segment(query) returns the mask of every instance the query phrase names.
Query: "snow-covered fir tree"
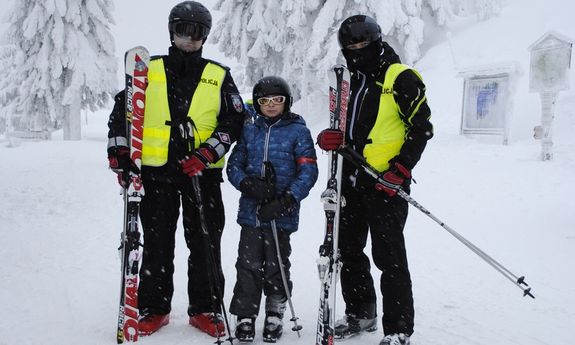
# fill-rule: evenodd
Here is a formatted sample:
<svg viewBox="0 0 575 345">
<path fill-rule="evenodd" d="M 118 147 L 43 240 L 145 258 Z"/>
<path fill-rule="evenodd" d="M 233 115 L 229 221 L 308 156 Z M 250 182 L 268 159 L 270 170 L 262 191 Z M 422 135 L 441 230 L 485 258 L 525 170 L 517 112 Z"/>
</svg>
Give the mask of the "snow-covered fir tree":
<svg viewBox="0 0 575 345">
<path fill-rule="evenodd" d="M 341 22 L 349 16 L 357 14 L 366 14 L 375 18 L 380 25 L 385 39 L 394 47 L 405 62 L 411 64 L 417 61 L 422 56 L 428 32 L 440 33 L 448 30 L 448 25 L 459 15 L 478 14 L 478 19 L 494 15 L 500 8 L 501 0 L 481 0 L 478 5 L 465 4 L 465 10 L 461 10 L 461 0 L 280 0 L 276 1 L 258 0 L 218 0 L 214 7 L 223 12 L 223 17 L 216 25 L 211 36 L 211 42 L 217 42 L 220 49 L 228 56 L 237 58 L 247 69 L 238 79 L 240 84 L 247 88 L 264 75 L 274 74 L 283 76 L 291 84 L 296 100 L 304 93 L 314 92 L 318 87 L 325 89 L 326 79 L 326 71 L 336 62 L 340 50 L 337 40 L 337 30 Z"/>
<path fill-rule="evenodd" d="M 250 0 L 246 1 L 224 0 L 219 0 L 214 7 L 224 12 L 224 16 L 213 29 L 210 39 L 218 44 L 220 49 L 228 56 L 236 58 L 246 68 L 246 72 L 238 77 L 239 85 L 251 86 L 263 76 L 272 74 L 284 76 L 293 87 L 298 80 L 289 77 L 296 74 L 300 76 L 305 75 L 305 51 L 307 44 L 301 45 L 309 38 L 312 31 L 311 23 L 313 23 L 320 6 L 320 0 L 295 1 L 291 0 L 280 0 L 272 2 L 265 0 Z M 297 98 L 298 86 L 294 90 Z"/>
<path fill-rule="evenodd" d="M 81 109 L 95 110 L 104 106 L 115 89 L 117 65 L 113 37 L 110 31 L 110 26 L 113 22 L 112 12 L 113 4 L 112 0 L 19 0 L 13 2 L 13 7 L 3 20 L 10 25 L 3 36 L 3 48 L 0 58 L 5 70 L 0 76 L 0 100 L 2 107 L 0 115 L 6 124 L 17 130 L 49 132 L 59 128 L 64 128 L 64 140 L 77 140 L 81 138 Z"/>
</svg>

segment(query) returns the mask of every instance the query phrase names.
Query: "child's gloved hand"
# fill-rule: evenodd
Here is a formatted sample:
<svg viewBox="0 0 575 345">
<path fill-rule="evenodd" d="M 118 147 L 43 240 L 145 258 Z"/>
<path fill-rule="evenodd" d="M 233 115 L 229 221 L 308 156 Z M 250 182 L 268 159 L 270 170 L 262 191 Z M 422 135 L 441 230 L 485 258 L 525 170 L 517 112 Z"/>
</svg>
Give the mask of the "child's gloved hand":
<svg viewBox="0 0 575 345">
<path fill-rule="evenodd" d="M 258 217 L 260 221 L 267 222 L 281 217 L 287 215 L 292 212 L 297 203 L 294 197 L 290 193 L 286 193 L 279 197 L 274 199 L 268 203 L 264 204 L 258 211 Z"/>
</svg>

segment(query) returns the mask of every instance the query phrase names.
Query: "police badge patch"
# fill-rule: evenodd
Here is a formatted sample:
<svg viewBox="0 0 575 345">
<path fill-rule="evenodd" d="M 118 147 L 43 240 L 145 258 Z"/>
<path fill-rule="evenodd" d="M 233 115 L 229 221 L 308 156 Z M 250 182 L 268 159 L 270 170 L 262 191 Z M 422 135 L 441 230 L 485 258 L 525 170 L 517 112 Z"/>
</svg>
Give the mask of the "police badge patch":
<svg viewBox="0 0 575 345">
<path fill-rule="evenodd" d="M 218 132 L 217 134 L 220 141 L 222 143 L 230 145 L 231 143 L 231 142 L 230 138 L 228 134 L 223 132 Z"/>
<path fill-rule="evenodd" d="M 241 113 L 243 110 L 243 104 L 241 98 L 238 94 L 234 94 L 230 95 L 234 109 L 237 111 L 235 112 Z"/>
</svg>

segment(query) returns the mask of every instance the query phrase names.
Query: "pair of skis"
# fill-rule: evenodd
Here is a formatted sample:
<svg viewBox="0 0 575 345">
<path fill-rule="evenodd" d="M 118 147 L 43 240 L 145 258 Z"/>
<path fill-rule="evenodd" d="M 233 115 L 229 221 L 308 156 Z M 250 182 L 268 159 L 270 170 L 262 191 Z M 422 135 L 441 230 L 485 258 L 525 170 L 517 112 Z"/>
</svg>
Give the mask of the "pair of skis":
<svg viewBox="0 0 575 345">
<path fill-rule="evenodd" d="M 328 161 L 329 173 L 326 190 L 321 195 L 326 218 L 324 243 L 320 246 L 320 256 L 317 262 L 321 285 L 316 338 L 316 345 L 332 345 L 334 341 L 335 317 L 335 290 L 341 265 L 338 248 L 339 217 L 341 207 L 346 206 L 341 194 L 341 182 L 343 159 L 336 151 L 330 151 Z M 335 65 L 329 76 L 329 93 L 330 129 L 340 129 L 345 135 L 347 111 L 350 89 L 350 73 L 344 65 Z"/>
<path fill-rule="evenodd" d="M 125 82 L 127 139 L 130 146 L 130 156 L 138 171 L 130 171 L 128 176 L 129 182 L 128 187 L 123 191 L 124 201 L 124 226 L 121 238 L 120 252 L 122 261 L 121 268 L 122 273 L 117 334 L 117 343 L 121 344 L 125 341 L 137 341 L 139 332 L 138 321 L 139 315 L 137 297 L 141 249 L 139 223 L 139 210 L 141 199 L 144 194 L 140 173 L 141 169 L 143 129 L 145 102 L 145 92 L 147 84 L 147 76 L 150 57 L 145 47 L 136 47 L 127 51 L 125 55 Z"/>
</svg>

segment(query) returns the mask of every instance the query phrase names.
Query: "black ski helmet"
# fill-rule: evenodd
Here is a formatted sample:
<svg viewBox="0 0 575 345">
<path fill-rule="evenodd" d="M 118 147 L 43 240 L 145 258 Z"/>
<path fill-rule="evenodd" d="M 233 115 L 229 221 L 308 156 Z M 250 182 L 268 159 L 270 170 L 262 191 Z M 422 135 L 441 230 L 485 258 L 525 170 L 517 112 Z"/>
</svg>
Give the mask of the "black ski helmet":
<svg viewBox="0 0 575 345">
<path fill-rule="evenodd" d="M 169 23 L 168 25 L 170 34 L 170 38 L 173 42 L 173 36 L 175 29 L 175 24 L 183 22 L 197 24 L 201 27 L 204 42 L 210 31 L 212 24 L 212 18 L 208 9 L 201 3 L 194 1 L 184 1 L 173 7 L 169 15 Z"/>
<path fill-rule="evenodd" d="M 260 106 L 258 102 L 259 98 L 270 95 L 282 95 L 286 97 L 286 101 L 285 105 L 284 112 L 288 112 L 290 110 L 293 100 L 290 88 L 287 82 L 283 78 L 276 76 L 266 76 L 259 80 L 254 86 L 252 96 L 253 101 L 253 105 L 256 111 L 261 114 Z"/>
<path fill-rule="evenodd" d="M 373 42 L 381 39 L 381 28 L 373 18 L 365 15 L 354 15 L 344 20 L 340 26 L 338 33 L 338 41 L 341 49 L 345 49 L 349 45 L 367 41 L 368 42 Z"/>
</svg>

